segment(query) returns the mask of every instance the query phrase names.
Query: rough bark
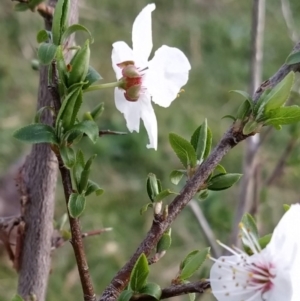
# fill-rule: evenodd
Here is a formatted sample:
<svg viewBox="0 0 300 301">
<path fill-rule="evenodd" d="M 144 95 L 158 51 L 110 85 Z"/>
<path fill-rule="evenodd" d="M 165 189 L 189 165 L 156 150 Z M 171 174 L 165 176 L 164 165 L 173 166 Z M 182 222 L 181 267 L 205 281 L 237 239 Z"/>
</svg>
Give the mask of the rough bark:
<svg viewBox="0 0 300 301">
<path fill-rule="evenodd" d="M 20 172 L 19 188 L 20 188 L 24 222 L 25 222 L 25 229 L 23 241 L 21 248 L 18 288 L 18 293 L 27 300 L 33 297 L 37 300 L 41 301 L 45 300 L 45 297 L 51 261 L 50 255 L 51 247 L 51 240 L 53 229 L 53 218 L 55 202 L 55 192 L 57 176 L 57 161 L 49 146 L 45 144 L 41 144 L 33 146 L 30 154 Z M 48 68 L 43 66 L 40 70 L 40 74 L 38 98 L 37 109 L 52 104 L 52 97 L 49 92 L 48 87 Z M 74 23 L 78 16 L 78 0 L 73 0 L 71 6 L 70 23 Z M 52 117 L 48 112 L 43 115 L 42 123 L 52 124 Z M 52 25 L 50 19 L 45 19 L 45 29 L 50 30 Z M 48 5 L 55 6 L 56 0 L 51 0 Z"/>
</svg>

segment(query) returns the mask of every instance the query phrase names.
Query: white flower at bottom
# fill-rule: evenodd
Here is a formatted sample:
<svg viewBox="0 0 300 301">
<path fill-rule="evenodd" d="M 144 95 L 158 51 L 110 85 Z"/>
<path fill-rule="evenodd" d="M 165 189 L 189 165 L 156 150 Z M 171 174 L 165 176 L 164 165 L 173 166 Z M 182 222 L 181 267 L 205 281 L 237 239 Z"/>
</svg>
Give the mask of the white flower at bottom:
<svg viewBox="0 0 300 301">
<path fill-rule="evenodd" d="M 142 119 L 148 134 L 150 142 L 146 147 L 157 149 L 157 120 L 150 100 L 163 107 L 168 107 L 177 96 L 181 87 L 185 85 L 188 79 L 188 73 L 191 68 L 190 64 L 183 52 L 176 48 L 169 47 L 164 45 L 157 50 L 152 60 L 148 61 L 152 48 L 152 41 L 151 16 L 152 12 L 155 8 L 155 4 L 149 4 L 138 15 L 134 22 L 132 32 L 132 50 L 125 42 L 119 41 L 113 44 L 112 59 L 112 65 L 118 80 L 120 80 L 120 88 L 115 88 L 115 101 L 117 109 L 124 114 L 129 131 L 135 131 L 139 132 L 140 119 Z"/>
<path fill-rule="evenodd" d="M 270 242 L 265 249 L 261 249 L 256 239 L 242 227 L 242 229 L 247 238 L 246 243 L 254 254 L 250 256 L 237 248 L 230 248 L 222 244 L 223 247 L 234 255 L 228 256 L 223 256 L 218 259 L 213 259 L 215 262 L 210 271 L 210 280 L 212 292 L 218 301 L 300 301 L 300 213 L 300 205 L 292 205 L 284 215 L 275 229 Z"/>
</svg>

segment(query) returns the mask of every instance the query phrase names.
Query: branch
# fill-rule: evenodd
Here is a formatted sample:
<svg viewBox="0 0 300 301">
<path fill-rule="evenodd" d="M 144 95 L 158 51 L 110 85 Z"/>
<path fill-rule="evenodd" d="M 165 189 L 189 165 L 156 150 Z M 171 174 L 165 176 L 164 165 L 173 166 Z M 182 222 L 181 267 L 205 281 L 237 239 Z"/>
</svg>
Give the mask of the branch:
<svg viewBox="0 0 300 301">
<path fill-rule="evenodd" d="M 67 209 L 69 219 L 71 234 L 72 237 L 70 242 L 71 242 L 75 256 L 82 287 L 83 292 L 85 301 L 95 301 L 96 297 L 93 286 L 87 262 L 86 255 L 84 250 L 82 233 L 81 232 L 80 223 L 78 218 L 73 218 Z M 59 170 L 61 175 L 65 198 L 67 207 L 68 207 L 69 198 L 74 191 L 72 184 L 71 175 L 69 169 L 66 168 L 64 164 L 58 149 L 53 149 L 56 155 L 58 162 Z M 52 63 L 52 84 L 49 89 L 53 98 L 53 102 L 55 110 L 55 115 L 57 116 L 59 109 L 61 105 L 61 101 L 60 96 L 58 90 L 58 83 L 56 63 L 54 60 Z"/>
<path fill-rule="evenodd" d="M 129 133 L 125 132 L 121 132 L 108 130 L 100 130 L 99 133 L 99 137 L 107 135 L 126 135 Z"/>
<path fill-rule="evenodd" d="M 174 297 L 191 293 L 201 293 L 201 294 L 205 292 L 205 290 L 210 288 L 210 285 L 208 281 L 198 281 L 200 282 L 196 282 L 185 284 L 177 285 L 173 285 L 169 287 L 162 290 L 162 294 L 160 298 L 160 300 Z M 140 296 L 135 296 L 130 299 L 130 301 L 153 301 L 157 300 L 153 297 L 144 295 L 138 295 Z"/>
<path fill-rule="evenodd" d="M 206 160 L 200 165 L 192 178 L 186 183 L 181 192 L 172 202 L 169 206 L 168 216 L 165 219 L 162 215 L 155 216 L 151 228 L 132 256 L 128 261 L 117 273 L 103 293 L 99 300 L 102 301 L 115 301 L 118 297 L 118 296 L 128 283 L 131 272 L 136 261 L 142 252 L 148 257 L 153 248 L 154 248 L 165 231 L 169 228 L 171 224 L 196 193 L 200 185 L 202 185 L 213 170 L 226 154 L 235 146 L 248 137 L 243 135 L 241 129 L 236 129 L 232 125 L 227 132 L 223 136 L 215 148 Z M 300 69 L 300 64 L 288 65 L 284 64 L 270 79 L 262 83 L 253 97 L 256 102 L 264 90 L 264 89 L 273 87 L 277 84 L 292 70 L 297 73 Z M 300 49 L 300 42 L 295 47 L 293 51 L 296 51 Z"/>
<path fill-rule="evenodd" d="M 191 210 L 195 216 L 209 245 L 211 246 L 211 252 L 213 257 L 218 258 L 222 255 L 222 254 L 221 250 L 219 246 L 216 242 L 216 239 L 212 230 L 203 213 L 200 207 L 200 206 L 196 200 L 192 199 L 189 203 L 189 208 L 190 206 Z"/>
</svg>

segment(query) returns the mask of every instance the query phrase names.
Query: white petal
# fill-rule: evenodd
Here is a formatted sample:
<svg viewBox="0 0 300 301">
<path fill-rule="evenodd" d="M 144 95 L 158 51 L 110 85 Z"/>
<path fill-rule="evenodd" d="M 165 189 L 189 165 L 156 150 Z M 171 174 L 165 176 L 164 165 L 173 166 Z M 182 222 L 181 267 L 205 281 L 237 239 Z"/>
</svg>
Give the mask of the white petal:
<svg viewBox="0 0 300 301">
<path fill-rule="evenodd" d="M 135 102 L 133 102 L 127 101 L 124 95 L 124 91 L 118 88 L 115 88 L 115 103 L 117 108 L 120 112 L 124 114 L 124 119 L 125 117 L 127 127 L 130 132 L 134 131 L 139 132 L 140 118 L 141 117 L 140 113 L 141 111 L 139 101 Z"/>
<path fill-rule="evenodd" d="M 112 66 L 116 74 L 117 79 L 119 80 L 122 76 L 122 69 L 116 65 L 118 64 L 127 61 L 134 61 L 133 52 L 131 48 L 124 42 L 123 41 L 120 41 L 113 43 L 112 58 Z"/>
<path fill-rule="evenodd" d="M 151 95 L 143 94 L 138 101 L 139 103 L 140 101 L 141 109 L 141 118 L 147 131 L 149 139 L 149 143 L 146 148 L 153 148 L 157 151 L 157 135 L 158 137 L 157 128 L 157 121 L 156 116 L 151 103 L 150 96 Z"/>
<path fill-rule="evenodd" d="M 247 276 L 246 272 L 242 273 L 237 270 L 233 273 L 228 266 L 229 264 L 235 267 L 237 266 L 238 262 L 242 262 L 241 261 L 240 257 L 236 255 L 230 256 L 223 256 L 218 259 L 218 262 L 214 263 L 210 271 L 210 281 L 212 292 L 218 301 L 237 301 L 246 300 L 251 297 L 256 293 L 253 291 L 247 291 L 242 287 L 246 286 Z M 258 294 L 257 298 L 251 299 L 251 301 L 263 301 Z"/>
<path fill-rule="evenodd" d="M 142 10 L 136 18 L 133 24 L 132 33 L 133 50 L 136 61 L 137 66 L 143 68 L 147 66 L 148 59 L 151 52 L 153 46 L 152 41 L 152 25 L 151 14 L 155 8 L 155 4 L 149 4 Z"/>
<path fill-rule="evenodd" d="M 168 107 L 175 98 L 180 90 L 180 88 L 186 84 L 188 80 L 188 73 L 191 68 L 190 64 L 187 58 L 181 50 L 163 45 L 155 52 L 155 56 L 149 63 L 149 69 L 145 78 L 146 82 L 145 84 L 149 92 L 153 96 L 152 101 L 159 105 L 164 107 Z"/>
</svg>

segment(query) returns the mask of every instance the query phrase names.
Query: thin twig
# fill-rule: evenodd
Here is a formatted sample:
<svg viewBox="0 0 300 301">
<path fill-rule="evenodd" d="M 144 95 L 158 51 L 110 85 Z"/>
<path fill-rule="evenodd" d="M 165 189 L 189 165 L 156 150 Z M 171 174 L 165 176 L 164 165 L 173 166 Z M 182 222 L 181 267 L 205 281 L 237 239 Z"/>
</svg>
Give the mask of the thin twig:
<svg viewBox="0 0 300 301">
<path fill-rule="evenodd" d="M 259 189 L 253 189 L 259 187 L 257 167 L 259 163 L 258 153 L 260 144 L 260 136 L 259 134 L 249 138 L 246 142 L 243 166 L 243 176 L 241 180 L 239 199 L 235 216 L 230 240 L 231 244 L 237 245 L 241 242 L 238 239 L 238 225 L 244 213 L 250 209 L 254 203 L 257 203 Z M 265 0 L 253 0 L 252 25 L 251 54 L 250 73 L 250 85 L 249 90 L 252 95 L 261 82 L 262 72 L 263 46 L 264 27 L 265 19 Z"/>
<path fill-rule="evenodd" d="M 72 237 L 71 242 L 74 252 L 78 269 L 85 301 L 95 301 L 96 297 L 93 286 L 87 262 L 86 255 L 84 250 L 82 234 L 81 232 L 80 223 L 78 218 L 72 218 L 68 210 L 68 215 L 69 219 L 71 234 Z M 70 172 L 65 166 L 58 150 L 53 149 L 56 155 L 62 180 L 66 203 L 68 205 L 69 200 L 70 196 L 73 192 L 71 176 Z M 55 61 L 52 65 L 52 84 L 50 88 L 51 94 L 53 98 L 54 107 L 56 112 L 56 117 L 61 104 L 61 102 L 58 91 L 58 82 L 56 66 Z"/>
<path fill-rule="evenodd" d="M 291 153 L 294 149 L 298 141 L 298 139 L 294 137 L 291 137 L 285 149 L 278 162 L 273 171 L 265 183 L 265 187 L 266 185 L 267 187 L 272 185 L 278 177 L 280 177 L 282 173 L 286 163 L 287 159 Z"/>
<path fill-rule="evenodd" d="M 162 294 L 160 298 L 160 300 L 174 297 L 191 293 L 198 293 L 203 294 L 206 290 L 210 288 L 210 283 L 207 281 L 198 281 L 200 282 L 196 282 L 178 285 L 173 285 L 169 287 L 162 290 Z M 155 298 L 150 296 L 144 295 L 139 295 L 131 298 L 130 301 L 152 301 L 156 300 Z"/>
<path fill-rule="evenodd" d="M 108 130 L 99 130 L 99 137 L 107 135 L 126 135 L 129 133 L 125 132 L 121 132 Z"/>
<path fill-rule="evenodd" d="M 208 243 L 211 247 L 211 252 L 213 257 L 218 258 L 222 255 L 222 254 L 221 250 L 219 246 L 216 242 L 216 239 L 212 230 L 203 213 L 201 209 L 201 208 L 196 200 L 192 199 L 189 203 L 189 207 L 190 207 L 199 224 Z"/>
<path fill-rule="evenodd" d="M 138 257 L 143 253 L 148 256 L 153 248 L 154 248 L 163 234 L 169 227 L 183 209 L 196 193 L 200 185 L 202 185 L 217 165 L 228 152 L 235 146 L 246 138 L 243 134 L 232 126 L 223 136 L 215 148 L 206 160 L 201 164 L 192 178 L 186 183 L 181 192 L 172 202 L 169 207 L 168 217 L 164 218 L 161 215 L 154 219 L 151 228 L 144 239 L 140 244 L 134 253 L 125 265 L 119 270 L 103 293 L 99 300 L 102 301 L 115 301 L 121 292 L 125 288 L 128 283 L 131 272 Z M 262 83 L 253 96 L 254 101 L 257 101 L 263 91 L 267 88 L 272 88 L 282 80 L 290 71 L 299 72 L 300 68 L 300 64 L 288 65 L 283 64 L 280 68 L 270 79 Z M 300 42 L 294 47 L 293 52 L 300 50 Z"/>
</svg>

